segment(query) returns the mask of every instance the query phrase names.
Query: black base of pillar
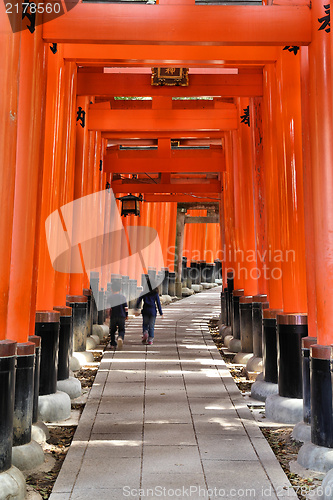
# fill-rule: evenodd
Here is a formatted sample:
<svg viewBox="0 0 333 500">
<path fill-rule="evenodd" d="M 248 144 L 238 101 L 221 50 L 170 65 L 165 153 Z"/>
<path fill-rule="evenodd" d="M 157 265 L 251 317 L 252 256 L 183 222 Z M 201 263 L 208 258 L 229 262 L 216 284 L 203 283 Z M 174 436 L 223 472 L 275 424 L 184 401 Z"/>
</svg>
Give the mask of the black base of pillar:
<svg viewBox="0 0 333 500">
<path fill-rule="evenodd" d="M 41 352 L 40 375 L 40 382 L 39 395 L 54 394 L 56 391 L 58 359 L 59 336 L 60 318 L 60 314 L 55 311 L 37 311 L 36 313 L 35 334 L 41 337 Z"/>
<path fill-rule="evenodd" d="M 253 341 L 252 318 L 252 304 L 253 296 L 242 296 L 239 301 L 240 317 L 240 326 L 241 348 L 242 353 L 253 353 Z"/>
<path fill-rule="evenodd" d="M 162 285 L 162 289 L 163 295 L 168 295 L 169 293 L 169 269 L 167 268 L 162 268 L 163 273 L 164 271 L 164 276 Z"/>
<path fill-rule="evenodd" d="M 0 413 L 0 474 L 10 469 L 12 465 L 13 424 L 14 401 L 15 387 L 16 344 L 17 343 L 11 340 L 2 340 L 0 343 L 0 392 L 1 396 Z"/>
<path fill-rule="evenodd" d="M 87 299 L 87 336 L 91 336 L 92 334 L 93 317 L 92 312 L 92 293 L 90 289 L 83 289 L 83 295 L 88 298 Z"/>
<path fill-rule="evenodd" d="M 272 309 L 265 309 L 263 312 L 263 375 L 265 382 L 269 382 L 274 384 L 278 384 L 277 352 L 277 314 L 282 313 L 282 310 Z"/>
<path fill-rule="evenodd" d="M 17 343 L 17 362 L 16 369 L 15 392 L 14 414 L 13 421 L 13 446 L 21 446 L 31 442 L 31 431 L 33 410 L 34 394 L 34 376 L 35 354 L 35 344 L 31 342 Z"/>
<path fill-rule="evenodd" d="M 230 326 L 232 323 L 232 296 L 234 288 L 234 273 L 232 272 L 228 272 L 227 275 L 227 280 L 228 300 L 228 304 L 227 302 L 228 310 L 228 325 Z"/>
<path fill-rule="evenodd" d="M 98 324 L 100 324 L 100 325 L 104 324 L 105 318 L 105 313 L 106 315 L 105 308 L 105 295 L 103 287 L 98 293 Z"/>
<path fill-rule="evenodd" d="M 332 376 L 330 363 L 331 347 L 329 346 L 314 345 L 310 348 L 311 394 L 311 439 L 312 443 L 318 446 L 323 446 L 327 448 L 333 448 L 333 427 L 332 404 Z"/>
<path fill-rule="evenodd" d="M 98 301 L 99 277 L 99 273 L 97 272 L 91 272 L 90 275 L 90 287 L 92 291 L 92 320 L 93 324 L 97 324 L 98 322 L 98 309 L 97 305 Z"/>
<path fill-rule="evenodd" d="M 137 280 L 133 279 L 130 279 L 129 282 L 129 299 L 128 304 L 129 308 L 135 308 L 135 305 L 137 297 Z"/>
<path fill-rule="evenodd" d="M 279 395 L 283 397 L 302 399 L 302 368 L 301 345 L 301 338 L 308 336 L 307 314 L 279 314 L 277 317 L 277 335 L 278 357 L 278 381 Z"/>
<path fill-rule="evenodd" d="M 310 346 L 317 343 L 317 339 L 314 337 L 302 337 L 302 370 L 303 404 L 303 422 L 307 424 L 311 424 L 311 396 L 310 373 Z"/>
<path fill-rule="evenodd" d="M 35 345 L 35 355 L 34 378 L 34 387 L 33 408 L 32 423 L 34 424 L 38 422 L 38 401 L 39 393 L 40 373 L 41 351 L 41 337 L 33 335 L 28 337 L 29 342 L 33 342 Z"/>
<path fill-rule="evenodd" d="M 168 286 L 169 290 L 169 295 L 171 296 L 175 296 L 176 294 L 176 287 L 175 283 L 176 277 L 176 273 L 174 272 L 170 272 L 169 275 L 169 282 Z"/>
<path fill-rule="evenodd" d="M 55 307 L 54 309 L 60 313 L 59 345 L 58 356 L 58 361 L 57 380 L 65 380 L 69 378 L 69 371 L 70 369 L 69 364 L 70 356 L 73 351 L 73 330 L 72 307 Z"/>
<path fill-rule="evenodd" d="M 223 325 L 227 325 L 229 324 L 228 321 L 229 320 L 228 315 L 228 294 L 227 287 L 226 289 L 225 287 L 223 292 L 221 292 L 221 317 L 222 323 Z"/>
<path fill-rule="evenodd" d="M 269 307 L 269 303 L 267 301 L 267 295 L 257 295 L 253 297 L 252 310 L 252 319 L 253 341 L 253 353 L 255 357 L 260 358 L 262 357 L 262 329 L 263 309 L 267 309 Z"/>
<path fill-rule="evenodd" d="M 240 339 L 240 316 L 239 303 L 240 297 L 244 296 L 244 289 L 233 290 L 232 305 L 232 313 L 233 317 L 232 324 L 232 334 L 235 340 L 236 339 Z"/>
<path fill-rule="evenodd" d="M 88 321 L 87 310 L 87 297 L 83 296 L 66 296 L 66 306 L 72 307 L 73 327 L 73 352 L 82 352 L 86 351 L 86 342 L 88 329 L 87 325 Z M 103 308 L 103 314 L 105 309 Z"/>
<path fill-rule="evenodd" d="M 189 271 L 191 279 L 193 284 L 200 284 L 200 272 L 199 265 L 197 261 L 191 261 L 190 265 L 190 269 Z"/>
<path fill-rule="evenodd" d="M 204 271 L 203 280 L 204 281 L 208 283 L 213 283 L 214 281 L 214 264 L 211 263 L 207 263 L 206 266 L 203 271 Z"/>
<path fill-rule="evenodd" d="M 215 266 L 214 267 L 214 281 L 217 279 L 222 279 L 222 264 L 221 260 L 217 259 L 215 259 L 214 262 Z"/>
</svg>

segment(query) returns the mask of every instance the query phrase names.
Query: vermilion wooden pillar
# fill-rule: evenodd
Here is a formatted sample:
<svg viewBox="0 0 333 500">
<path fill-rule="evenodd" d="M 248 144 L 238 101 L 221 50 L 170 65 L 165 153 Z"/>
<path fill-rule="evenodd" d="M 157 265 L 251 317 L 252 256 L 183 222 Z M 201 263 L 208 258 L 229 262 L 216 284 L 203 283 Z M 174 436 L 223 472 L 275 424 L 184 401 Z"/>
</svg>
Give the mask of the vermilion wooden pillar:
<svg viewBox="0 0 333 500">
<path fill-rule="evenodd" d="M 47 237 L 51 238 L 51 245 L 55 248 L 58 242 L 57 235 L 59 227 L 50 227 L 47 235 L 45 222 L 49 215 L 59 207 L 59 195 L 62 188 L 62 171 L 64 167 L 64 161 L 62 145 L 65 136 L 67 117 L 64 116 L 64 66 L 61 45 L 55 55 L 50 50 L 48 54 L 47 75 L 46 112 L 44 157 L 43 178 L 42 199 L 40 213 L 40 224 L 39 249 L 37 299 L 36 304 L 37 310 L 53 310 L 54 302 L 54 276 L 55 272 L 49 254 Z"/>
<path fill-rule="evenodd" d="M 2 55 L 0 59 L 0 93 L 1 97 L 0 102 L 0 193 L 2 212 L 0 222 L 0 340 L 4 340 L 6 336 L 7 312 L 9 292 L 10 272 L 11 244 L 13 224 L 15 180 L 16 158 L 17 129 L 19 73 L 20 32 L 13 34 L 3 3 L 0 7 L 0 23 L 2 30 L 0 37 L 0 44 L 2 48 Z M 21 16 L 17 15 L 17 22 L 21 22 Z"/>
<path fill-rule="evenodd" d="M 44 66 L 45 50 L 42 38 L 42 26 L 37 26 L 33 35 L 26 29 L 21 34 L 19 98 L 15 188 L 10 281 L 8 308 L 7 330 L 6 337 L 23 343 L 28 340 L 30 314 L 35 314 L 31 309 L 31 302 L 34 250 L 35 242 L 37 193 L 38 189 L 40 145 L 43 139 L 43 132 L 42 127 L 44 110 Z"/>
<path fill-rule="evenodd" d="M 301 82 L 302 104 L 303 162 L 304 205 L 305 233 L 306 268 L 307 290 L 308 326 L 308 335 L 315 338 L 317 334 L 316 291 L 316 286 L 315 275 L 316 271 L 315 262 L 315 240 L 314 229 L 313 200 L 311 170 L 311 143 L 310 120 L 310 93 L 309 89 L 310 81 L 308 53 L 308 47 L 301 47 L 300 58 L 301 56 Z"/>
<path fill-rule="evenodd" d="M 169 242 L 169 238 L 172 221 L 171 220 L 171 208 L 172 204 L 170 203 L 166 203 L 165 206 L 165 248 L 164 246 L 163 251 L 164 267 L 168 266 L 167 265 L 168 250 Z"/>
<path fill-rule="evenodd" d="M 169 269 L 169 271 L 173 272 L 174 270 L 174 250 L 176 234 L 176 221 L 177 207 L 177 203 L 171 203 L 170 212 L 169 230 L 168 247 L 167 262 L 167 266 Z"/>
<path fill-rule="evenodd" d="M 59 199 L 58 203 L 59 209 L 73 200 L 74 188 L 75 147 L 76 125 L 76 90 L 77 68 L 75 63 L 66 61 L 64 71 L 64 114 L 66 126 L 62 144 L 63 150 L 63 167 L 60 173 L 60 184 L 61 188 L 59 192 Z M 54 305 L 60 307 L 66 305 L 66 296 L 69 292 L 69 280 L 70 276 L 68 273 L 55 271 L 54 278 Z"/>
<path fill-rule="evenodd" d="M 114 248 L 113 249 L 112 245 L 109 253 L 110 241 L 110 233 L 113 229 L 111 218 L 111 198 L 108 194 L 108 192 L 111 192 L 111 188 L 105 188 L 107 182 L 111 185 L 111 174 L 106 174 L 106 182 L 103 189 L 106 190 L 105 202 L 103 207 L 104 211 L 104 232 L 102 250 L 102 263 L 101 274 L 100 287 L 106 290 L 108 280 L 110 279 L 110 273 L 119 273 L 119 267 L 117 262 L 111 263 L 109 266 L 110 259 L 108 259 L 108 255 L 111 255 L 111 259 L 115 261 L 115 254 L 118 248 L 119 250 L 119 245 Z"/>
<path fill-rule="evenodd" d="M 280 249 L 281 245 L 280 228 L 280 210 L 279 187 L 279 179 L 277 163 L 276 109 L 277 94 L 276 83 L 276 69 L 275 64 L 270 64 L 265 66 L 263 73 L 263 144 L 264 164 L 265 186 L 265 216 L 267 236 L 267 257 L 265 262 L 268 285 L 268 297 L 271 309 L 283 309 L 281 261 L 274 259 L 275 251 Z"/>
<path fill-rule="evenodd" d="M 250 98 L 250 106 L 249 111 L 252 136 L 253 173 L 254 191 L 254 207 L 255 229 L 256 247 L 258 276 L 258 292 L 261 294 L 267 294 L 268 287 L 267 278 L 265 274 L 265 265 L 267 250 L 267 243 L 265 217 L 265 188 L 264 184 L 265 168 L 263 154 L 263 131 L 262 108 L 262 97 Z"/>
<path fill-rule="evenodd" d="M 94 131 L 89 131 L 88 134 L 88 167 L 87 165 L 85 192 L 86 196 L 92 195 L 94 192 L 94 177 L 95 155 L 95 137 L 96 135 Z M 85 250 L 84 254 L 85 266 L 91 266 L 94 260 L 95 252 L 95 242 L 93 238 L 89 246 L 85 244 Z M 83 279 L 83 289 L 89 289 L 90 285 L 90 267 L 86 267 Z M 91 215 L 92 217 L 96 217 L 97 207 L 97 200 L 94 199 L 94 203 L 91 202 L 93 211 Z M 90 103 L 94 100 L 90 99 Z"/>
<path fill-rule="evenodd" d="M 223 262 L 222 266 L 223 270 L 223 286 L 226 287 L 227 283 L 227 272 L 233 268 L 235 264 L 234 253 L 235 247 L 235 217 L 234 194 L 234 179 L 233 146 L 233 139 L 232 132 L 226 132 L 224 138 L 226 165 L 226 170 L 224 174 L 223 192 L 224 210 L 225 241 L 225 245 L 222 247 L 221 258 Z M 240 284 L 237 279 L 237 288 L 240 288 Z"/>
<path fill-rule="evenodd" d="M 100 131 L 94 131 L 94 141 L 93 164 L 92 168 L 93 176 L 93 193 L 99 193 L 100 189 L 101 179 L 103 175 L 102 148 L 102 140 Z M 95 271 L 100 272 L 101 258 L 101 246 L 98 239 L 97 241 L 92 241 L 92 245 L 91 250 L 97 267 L 96 267 Z M 96 212 L 96 216 L 98 219 L 100 228 L 104 225 L 104 213 L 101 209 L 102 202 L 100 194 L 96 196 L 96 203 L 95 208 Z M 90 272 L 89 274 L 89 280 L 90 278 Z"/>
<path fill-rule="evenodd" d="M 317 334 L 318 344 L 329 345 L 333 343 L 332 325 L 333 301 L 332 291 L 333 287 L 333 166 L 332 92 L 331 35 L 324 30 L 318 30 L 322 26 L 317 20 L 325 15 L 322 1 L 314 0 L 312 7 L 312 41 L 309 47 L 310 107 L 311 170 L 313 201 L 314 235 L 315 255 L 314 254 L 317 311 Z"/>
<path fill-rule="evenodd" d="M 138 223 L 140 227 L 149 226 L 149 214 L 151 203 L 143 203 L 140 217 Z M 141 284 L 141 274 L 148 271 L 149 263 L 147 257 L 147 252 L 144 248 L 142 251 L 144 258 L 144 269 L 138 269 L 137 272 L 136 277 L 139 287 Z M 138 238 L 138 248 L 142 249 L 144 246 L 144 239 L 143 230 L 140 230 Z"/>
<path fill-rule="evenodd" d="M 242 258 L 242 253 L 244 253 L 243 245 L 242 220 L 242 214 L 240 208 L 241 187 L 240 178 L 241 175 L 239 165 L 238 144 L 237 146 L 238 136 L 238 131 L 232 131 L 232 160 L 233 182 L 233 192 L 234 200 L 233 198 L 234 214 L 234 240 L 232 243 L 232 249 L 231 249 L 234 273 L 234 289 L 244 289 L 244 268 L 246 272 L 246 268 L 244 265 L 244 258 Z M 238 271 L 242 268 L 243 272 Z"/>
<path fill-rule="evenodd" d="M 87 122 L 87 118 L 89 102 L 89 96 L 80 97 L 77 97 L 76 110 L 77 115 L 76 130 L 75 166 L 74 187 L 74 199 L 79 199 L 85 196 L 86 190 L 86 184 L 88 164 L 88 158 L 89 138 Z M 82 236 L 80 231 L 83 226 L 82 221 L 82 214 L 76 213 L 77 220 L 73 220 L 73 242 L 78 243 L 72 252 L 72 269 L 80 263 L 84 271 L 84 264 L 80 247 L 80 240 Z M 70 280 L 70 295 L 82 295 L 84 282 L 84 272 L 78 273 L 71 273 Z"/>
<path fill-rule="evenodd" d="M 294 312 L 307 313 L 307 307 L 305 252 L 303 194 L 302 134 L 301 119 L 300 74 L 300 63 L 299 56 L 281 49 L 281 53 L 277 63 L 277 85 L 278 89 L 277 110 L 277 140 L 279 183 L 281 234 L 281 241 L 283 306 L 285 314 Z"/>
<path fill-rule="evenodd" d="M 239 275 L 241 280 L 244 275 L 244 289 L 246 295 L 254 295 L 258 294 L 258 281 L 259 271 L 256 260 L 255 227 L 253 193 L 254 186 L 252 162 L 251 135 L 250 127 L 246 122 L 242 122 L 241 117 L 245 115 L 249 105 L 249 100 L 245 98 L 236 98 L 238 118 L 238 125 L 236 149 L 238 157 L 238 176 L 237 181 L 239 184 L 238 199 L 234 201 L 239 214 L 238 223 L 241 234 L 241 247 L 242 253 L 235 271 L 235 277 Z"/>
</svg>

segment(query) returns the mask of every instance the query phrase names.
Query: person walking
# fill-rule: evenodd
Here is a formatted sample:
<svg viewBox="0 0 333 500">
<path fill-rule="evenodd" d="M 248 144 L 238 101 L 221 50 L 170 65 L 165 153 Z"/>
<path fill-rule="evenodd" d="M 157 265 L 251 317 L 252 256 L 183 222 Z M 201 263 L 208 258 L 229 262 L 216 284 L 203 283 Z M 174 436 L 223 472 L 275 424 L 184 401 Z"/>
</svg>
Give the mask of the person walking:
<svg viewBox="0 0 333 500">
<path fill-rule="evenodd" d="M 143 333 L 142 338 L 142 343 L 152 345 L 154 340 L 154 330 L 157 313 L 157 308 L 162 318 L 163 314 L 158 292 L 158 288 L 155 288 L 146 293 L 141 295 L 138 299 L 136 304 L 136 308 L 139 309 L 142 301 L 143 301 L 143 305 L 141 313 L 143 321 L 142 326 Z"/>
<path fill-rule="evenodd" d="M 121 284 L 118 282 L 113 282 L 111 286 L 112 293 L 109 298 L 108 304 L 110 313 L 110 324 L 109 328 L 110 340 L 110 346 L 122 350 L 125 333 L 125 322 L 128 318 L 128 309 L 127 300 L 125 296 L 120 293 L 121 288 Z M 115 338 L 116 334 L 118 328 L 118 337 L 116 342 Z"/>
</svg>

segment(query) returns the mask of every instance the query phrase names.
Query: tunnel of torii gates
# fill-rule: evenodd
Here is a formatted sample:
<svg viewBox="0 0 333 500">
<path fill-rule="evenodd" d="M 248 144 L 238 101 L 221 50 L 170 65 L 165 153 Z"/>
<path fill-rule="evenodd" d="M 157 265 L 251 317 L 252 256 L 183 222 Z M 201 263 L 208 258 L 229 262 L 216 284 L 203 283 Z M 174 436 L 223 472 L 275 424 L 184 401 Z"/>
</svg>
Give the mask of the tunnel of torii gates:
<svg viewBox="0 0 333 500">
<path fill-rule="evenodd" d="M 195 5 L 192 0 L 160 0 L 158 4 L 63 3 L 65 13 L 59 16 L 47 13 L 22 16 L 13 5 L 8 17 L 3 2 L 0 7 L 0 156 L 1 209 L 0 221 L 0 338 L 24 343 L 35 330 L 35 311 L 53 311 L 54 307 L 66 306 L 66 295 L 80 296 L 89 287 L 89 270 L 84 267 L 81 241 L 74 235 L 76 222 L 83 228 L 90 215 L 82 212 L 80 222 L 73 221 L 73 235 L 68 231 L 62 207 L 91 194 L 111 190 L 116 198 L 130 193 L 143 196 L 140 217 L 129 216 L 121 221 L 126 226 L 149 226 L 157 230 L 163 251 L 163 264 L 173 272 L 177 215 L 182 204 L 190 204 L 187 216 L 210 216 L 208 204 L 218 204 L 219 224 L 197 219 L 201 223 L 185 225 L 183 253 L 189 259 L 223 260 L 223 283 L 227 272 L 234 268 L 234 288 L 244 290 L 245 295 L 267 294 L 270 308 L 308 315 L 308 334 L 325 347 L 333 343 L 333 169 L 330 11 L 325 0 L 274 0 L 261 5 Z M 151 85 L 152 68 L 188 68 L 188 86 Z M 90 241 L 92 252 L 109 252 L 118 246 L 112 233 L 108 204 L 93 216 L 103 221 L 105 233 L 102 245 L 99 238 Z M 59 272 L 50 257 L 47 238 L 52 238 L 60 253 L 65 249 L 83 263 L 75 272 Z M 106 288 L 112 272 L 135 276 L 136 269 L 122 268 L 118 262 L 93 271 L 100 271 L 100 286 Z M 44 224 L 55 210 L 58 216 L 54 227 Z"/>
</svg>

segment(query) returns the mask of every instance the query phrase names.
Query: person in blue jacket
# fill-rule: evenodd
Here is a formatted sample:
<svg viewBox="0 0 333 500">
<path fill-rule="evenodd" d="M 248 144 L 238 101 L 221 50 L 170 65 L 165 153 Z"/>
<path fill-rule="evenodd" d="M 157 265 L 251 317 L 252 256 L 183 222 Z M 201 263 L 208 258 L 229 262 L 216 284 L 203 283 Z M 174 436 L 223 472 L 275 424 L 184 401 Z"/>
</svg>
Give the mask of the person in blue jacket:
<svg viewBox="0 0 333 500">
<path fill-rule="evenodd" d="M 142 328 L 143 330 L 142 342 L 152 346 L 154 338 L 154 329 L 157 313 L 157 307 L 160 315 L 163 317 L 163 314 L 158 292 L 158 288 L 155 288 L 144 294 L 139 297 L 136 304 L 136 308 L 139 309 L 142 301 L 143 301 L 143 305 L 141 313 L 142 314 L 143 322 Z"/>
</svg>

